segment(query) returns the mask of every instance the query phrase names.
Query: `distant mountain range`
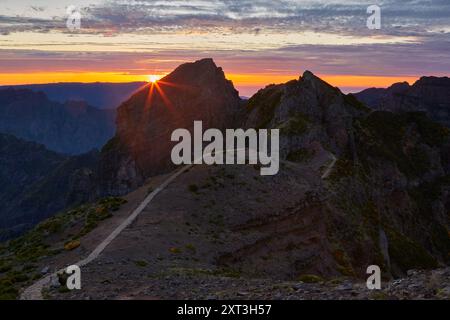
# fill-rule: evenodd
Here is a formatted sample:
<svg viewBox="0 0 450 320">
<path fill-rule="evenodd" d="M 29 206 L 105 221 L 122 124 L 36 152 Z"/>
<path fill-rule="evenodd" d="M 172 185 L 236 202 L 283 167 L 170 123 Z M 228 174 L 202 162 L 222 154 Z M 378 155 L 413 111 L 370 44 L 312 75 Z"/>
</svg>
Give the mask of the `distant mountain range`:
<svg viewBox="0 0 450 320">
<path fill-rule="evenodd" d="M 0 91 L 0 132 L 11 134 L 23 139 L 43 144 L 51 150 L 67 154 L 80 154 L 102 146 L 115 134 L 115 110 L 101 110 L 93 107 L 82 101 L 69 101 L 61 103 L 50 100 L 43 92 L 37 92 L 27 89 L 8 88 Z"/>
<path fill-rule="evenodd" d="M 404 112 L 419 111 L 424 112 L 432 119 L 450 128 L 450 78 L 446 77 L 422 77 L 412 85 L 405 82 L 401 83 L 397 83 L 385 89 L 381 88 L 370 88 L 355 94 L 357 98 L 375 110 L 383 110 L 397 112 Z"/>
<path fill-rule="evenodd" d="M 83 101 L 92 106 L 101 109 L 115 109 L 124 101 L 130 97 L 134 92 L 146 84 L 145 82 L 131 82 L 129 83 L 61 83 L 39 84 L 8 86 L 0 86 L 0 90 L 8 88 L 23 89 L 28 89 L 37 92 L 42 92 L 46 94 L 49 99 L 61 103 L 65 103 L 68 101 Z"/>
</svg>

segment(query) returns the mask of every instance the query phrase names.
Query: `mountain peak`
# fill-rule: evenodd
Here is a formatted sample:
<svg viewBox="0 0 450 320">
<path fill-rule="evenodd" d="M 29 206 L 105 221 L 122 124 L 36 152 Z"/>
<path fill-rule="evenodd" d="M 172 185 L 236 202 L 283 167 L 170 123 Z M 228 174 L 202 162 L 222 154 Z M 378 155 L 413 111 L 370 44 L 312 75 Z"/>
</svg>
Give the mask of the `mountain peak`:
<svg viewBox="0 0 450 320">
<path fill-rule="evenodd" d="M 222 69 L 216 65 L 212 58 L 206 58 L 189 63 L 185 63 L 179 66 L 171 73 L 162 79 L 163 81 L 177 83 L 183 83 L 191 85 L 209 85 L 217 81 L 222 81 L 226 80 L 225 75 Z"/>
<path fill-rule="evenodd" d="M 302 78 L 308 81 L 315 79 L 319 79 L 318 77 L 314 75 L 311 71 L 307 70 L 305 72 L 304 70 L 304 74 L 303 72 Z"/>
<path fill-rule="evenodd" d="M 324 84 L 328 86 L 332 86 L 330 85 L 319 77 L 315 75 L 315 74 L 308 70 L 306 70 L 300 78 L 300 81 L 316 84 Z"/>
<path fill-rule="evenodd" d="M 173 144 L 171 140 L 171 133 L 178 128 L 193 129 L 194 121 L 201 120 L 205 129 L 212 128 L 224 129 L 233 128 L 241 106 L 241 100 L 231 81 L 227 80 L 222 68 L 216 66 L 212 59 L 209 58 L 183 64 L 154 85 L 149 85 L 134 95 L 118 108 L 116 137 L 112 140 L 104 154 L 105 169 L 101 175 L 107 177 L 104 188 L 113 194 L 124 193 L 141 184 L 150 176 L 172 169 L 173 165 L 170 159 L 170 154 Z"/>
<path fill-rule="evenodd" d="M 413 86 L 415 87 L 420 86 L 431 86 L 442 87 L 446 87 L 450 86 L 450 78 L 446 77 L 423 76 L 422 76 L 420 79 L 415 82 Z"/>
<path fill-rule="evenodd" d="M 399 93 L 407 91 L 410 87 L 409 83 L 405 81 L 403 82 L 401 82 L 395 83 L 388 88 L 393 92 L 391 93 Z"/>
</svg>

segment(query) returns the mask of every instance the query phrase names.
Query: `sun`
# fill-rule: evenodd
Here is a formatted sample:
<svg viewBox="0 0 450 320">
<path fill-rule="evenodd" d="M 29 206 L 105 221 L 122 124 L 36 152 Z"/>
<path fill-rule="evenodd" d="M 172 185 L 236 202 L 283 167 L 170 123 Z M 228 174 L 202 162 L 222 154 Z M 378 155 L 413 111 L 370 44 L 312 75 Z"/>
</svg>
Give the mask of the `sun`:
<svg viewBox="0 0 450 320">
<path fill-rule="evenodd" d="M 161 77 L 158 75 L 149 75 L 148 77 L 148 81 L 152 83 L 156 83 Z"/>
</svg>

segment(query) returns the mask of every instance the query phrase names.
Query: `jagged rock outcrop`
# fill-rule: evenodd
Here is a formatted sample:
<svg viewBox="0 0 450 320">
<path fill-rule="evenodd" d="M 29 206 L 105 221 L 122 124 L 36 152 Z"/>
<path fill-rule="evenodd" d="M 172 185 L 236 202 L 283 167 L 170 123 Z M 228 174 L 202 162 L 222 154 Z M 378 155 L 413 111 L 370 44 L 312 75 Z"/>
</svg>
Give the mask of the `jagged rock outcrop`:
<svg viewBox="0 0 450 320">
<path fill-rule="evenodd" d="M 71 154 L 81 154 L 102 146 L 114 135 L 115 129 L 114 119 L 115 115 L 115 110 L 99 110 L 81 101 L 69 101 L 65 103 L 60 103 L 49 100 L 44 93 L 23 89 L 8 88 L 0 91 L 0 132 L 11 134 L 23 139 L 43 144 L 49 149 L 60 153 Z"/>
<path fill-rule="evenodd" d="M 372 108 L 378 110 L 397 112 L 409 112 L 416 111 L 425 112 L 431 119 L 444 125 L 450 128 L 450 78 L 446 77 L 422 77 L 411 86 L 407 82 L 393 84 L 391 87 L 385 89 L 375 88 L 367 89 L 355 94 L 357 98 Z"/>
<path fill-rule="evenodd" d="M 372 112 L 352 95 L 346 95 L 307 71 L 301 78 L 281 85 L 271 85 L 260 91 L 247 102 L 248 115 L 247 127 L 281 128 L 281 155 L 288 160 L 313 164 L 315 155 L 325 151 L 333 153 L 338 159 L 322 193 L 328 200 L 323 204 L 327 215 L 327 232 L 332 251 L 342 273 L 363 276 L 368 265 L 377 264 L 394 276 L 402 275 L 406 270 L 416 267 L 432 267 L 449 261 L 450 242 L 448 236 L 450 204 L 450 166 L 449 157 L 450 137 L 448 129 L 432 121 L 422 113 L 407 112 L 400 114 L 384 111 Z M 405 85 L 400 85 L 392 90 L 404 90 Z M 435 81 L 428 79 L 421 82 Z"/>
<path fill-rule="evenodd" d="M 261 90 L 250 99 L 247 104 L 248 117 L 245 126 L 251 128 L 279 128 L 281 132 L 280 151 L 284 158 L 291 158 L 309 146 L 313 147 L 318 142 L 337 155 L 342 155 L 346 147 L 353 144 L 352 127 L 353 118 L 364 115 L 368 112 L 368 108 L 349 95 L 342 94 L 338 88 L 333 87 L 320 79 L 307 70 L 299 80 L 293 80 L 284 84 L 269 86 Z"/>
<path fill-rule="evenodd" d="M 100 172 L 103 192 L 110 194 L 122 194 L 132 190 L 143 183 L 148 177 L 168 170 L 173 167 L 170 157 L 171 149 L 175 143 L 171 143 L 171 135 L 174 130 L 180 128 L 185 128 L 191 131 L 195 120 L 201 120 L 204 128 L 216 128 L 221 129 L 234 127 L 240 111 L 241 100 L 231 81 L 227 80 L 222 69 L 216 66 L 212 59 L 204 59 L 191 63 L 183 64 L 155 84 L 150 84 L 135 94 L 118 108 L 117 121 L 117 135 L 102 149 L 102 160 L 100 166 Z"/>
</svg>

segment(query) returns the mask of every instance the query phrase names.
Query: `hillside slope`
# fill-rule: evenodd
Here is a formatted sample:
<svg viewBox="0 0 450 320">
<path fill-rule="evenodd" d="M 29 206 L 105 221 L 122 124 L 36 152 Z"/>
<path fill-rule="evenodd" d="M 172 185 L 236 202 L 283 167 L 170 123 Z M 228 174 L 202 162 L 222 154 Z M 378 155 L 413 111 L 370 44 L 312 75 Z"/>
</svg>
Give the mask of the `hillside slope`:
<svg viewBox="0 0 450 320">
<path fill-rule="evenodd" d="M 2 203 L 0 210 L 0 239 L 6 239 L 20 234 L 44 219 L 69 206 L 85 202 L 96 197 L 95 189 L 90 189 L 94 184 L 96 166 L 98 158 L 98 152 L 92 152 L 81 156 L 70 157 L 50 151 L 42 145 L 21 140 L 11 135 L 0 134 L 0 176 L 2 183 L 0 187 L 0 199 Z"/>
</svg>

